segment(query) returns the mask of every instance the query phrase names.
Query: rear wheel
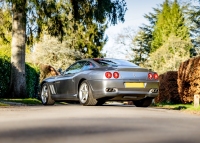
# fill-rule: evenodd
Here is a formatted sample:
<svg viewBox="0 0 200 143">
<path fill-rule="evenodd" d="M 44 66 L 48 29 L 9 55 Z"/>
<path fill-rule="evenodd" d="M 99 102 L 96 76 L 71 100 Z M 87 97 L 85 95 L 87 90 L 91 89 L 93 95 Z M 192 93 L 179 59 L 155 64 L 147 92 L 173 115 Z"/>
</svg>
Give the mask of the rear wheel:
<svg viewBox="0 0 200 143">
<path fill-rule="evenodd" d="M 44 85 L 43 83 L 41 94 L 41 100 L 43 105 L 52 105 L 56 102 L 51 98 L 51 94 L 49 88 L 49 86 L 46 82 Z"/>
<path fill-rule="evenodd" d="M 86 80 L 82 82 L 79 88 L 79 100 L 82 105 L 87 106 L 93 106 L 97 104 L 97 100 L 95 99 L 94 98 L 92 94 L 91 89 L 87 81 Z"/>
<path fill-rule="evenodd" d="M 144 98 L 144 99 L 133 101 L 134 105 L 137 107 L 146 107 L 150 106 L 152 102 L 152 98 Z"/>
</svg>

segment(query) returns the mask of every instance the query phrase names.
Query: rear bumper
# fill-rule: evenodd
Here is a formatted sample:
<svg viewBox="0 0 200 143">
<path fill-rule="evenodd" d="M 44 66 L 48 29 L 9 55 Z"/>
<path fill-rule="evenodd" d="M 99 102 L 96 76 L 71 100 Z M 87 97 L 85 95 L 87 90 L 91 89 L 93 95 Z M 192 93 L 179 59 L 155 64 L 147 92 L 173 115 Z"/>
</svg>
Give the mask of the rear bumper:
<svg viewBox="0 0 200 143">
<path fill-rule="evenodd" d="M 153 89 L 159 89 L 159 81 L 135 81 L 131 80 L 127 81 L 123 80 L 118 80 L 112 79 L 114 80 L 93 80 L 89 81 L 92 91 L 93 95 L 95 99 L 107 98 L 111 100 L 125 100 L 123 101 L 130 100 L 138 100 L 143 98 L 150 97 L 155 98 L 158 94 L 158 92 L 154 93 L 151 93 L 150 90 Z M 141 82 L 145 83 L 145 84 L 144 88 L 125 88 L 124 83 L 127 82 Z M 107 88 L 111 88 L 115 90 L 114 92 L 107 92 L 106 90 Z"/>
</svg>

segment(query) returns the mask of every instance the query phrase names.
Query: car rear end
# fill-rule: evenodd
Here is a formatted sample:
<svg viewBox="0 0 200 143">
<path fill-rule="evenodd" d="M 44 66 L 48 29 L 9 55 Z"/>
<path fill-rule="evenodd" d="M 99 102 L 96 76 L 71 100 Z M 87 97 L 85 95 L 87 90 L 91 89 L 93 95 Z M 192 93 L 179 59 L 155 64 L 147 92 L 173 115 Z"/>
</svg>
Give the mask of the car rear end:
<svg viewBox="0 0 200 143">
<path fill-rule="evenodd" d="M 158 74 L 147 69 L 141 68 L 137 66 L 122 66 L 118 65 L 111 68 L 106 68 L 103 70 L 98 70 L 98 69 L 90 73 L 91 80 L 90 81 L 91 87 L 93 94 L 93 96 L 97 99 L 106 98 L 110 100 L 121 101 L 135 100 L 139 100 L 144 98 L 149 97 L 153 98 L 157 96 L 159 91 L 159 85 Z"/>
</svg>

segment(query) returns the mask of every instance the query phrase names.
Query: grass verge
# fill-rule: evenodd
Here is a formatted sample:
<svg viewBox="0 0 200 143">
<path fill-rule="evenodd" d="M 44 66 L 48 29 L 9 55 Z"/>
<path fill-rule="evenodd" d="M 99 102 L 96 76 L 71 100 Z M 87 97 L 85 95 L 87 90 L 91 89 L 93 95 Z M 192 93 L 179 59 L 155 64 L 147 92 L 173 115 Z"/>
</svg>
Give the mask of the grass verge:
<svg viewBox="0 0 200 143">
<path fill-rule="evenodd" d="M 0 101 L 0 106 L 6 106 L 10 104 L 8 103 L 19 103 L 27 105 L 41 105 L 41 101 L 37 99 L 33 98 L 18 99 L 9 99 L 1 98 Z"/>
<path fill-rule="evenodd" d="M 9 104 L 1 103 L 0 101 L 0 106 L 11 106 Z"/>
<path fill-rule="evenodd" d="M 42 105 L 42 102 L 39 100 L 35 98 L 31 98 L 19 99 L 12 99 L 0 98 L 0 106 L 4 106 L 17 105 Z M 55 104 L 65 105 L 69 103 L 63 102 L 56 102 Z"/>
<path fill-rule="evenodd" d="M 170 104 L 164 103 L 160 103 L 158 104 L 154 104 L 151 106 L 155 107 L 167 109 L 176 110 L 181 110 L 192 111 L 196 111 L 200 112 L 200 106 L 196 108 L 193 104 Z"/>
</svg>

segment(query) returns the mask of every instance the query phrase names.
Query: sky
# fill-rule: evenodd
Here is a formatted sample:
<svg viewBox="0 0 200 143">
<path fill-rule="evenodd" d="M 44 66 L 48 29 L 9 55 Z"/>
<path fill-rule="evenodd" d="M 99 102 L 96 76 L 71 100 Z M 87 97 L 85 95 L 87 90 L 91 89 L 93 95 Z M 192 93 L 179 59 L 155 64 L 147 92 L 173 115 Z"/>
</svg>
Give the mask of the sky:
<svg viewBox="0 0 200 143">
<path fill-rule="evenodd" d="M 131 27 L 132 28 L 136 31 L 140 28 L 138 27 L 141 26 L 144 22 L 144 24 L 148 24 L 148 21 L 144 18 L 144 14 L 148 14 L 149 12 L 153 12 L 153 8 L 159 7 L 157 6 L 165 1 L 163 0 L 125 0 L 127 5 L 128 10 L 126 12 L 125 17 L 125 21 L 124 23 L 120 23 L 114 26 L 109 26 L 109 28 L 107 29 L 105 34 L 108 36 L 108 40 L 106 44 L 103 48 L 103 53 L 107 52 L 106 57 L 111 58 L 119 58 L 126 59 L 125 55 L 124 54 L 116 53 L 115 45 L 115 41 L 114 38 L 115 38 L 117 34 L 121 32 L 123 28 L 127 27 Z"/>
</svg>

